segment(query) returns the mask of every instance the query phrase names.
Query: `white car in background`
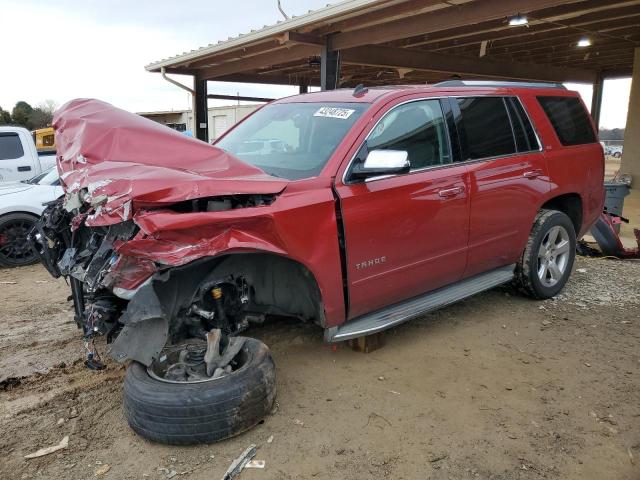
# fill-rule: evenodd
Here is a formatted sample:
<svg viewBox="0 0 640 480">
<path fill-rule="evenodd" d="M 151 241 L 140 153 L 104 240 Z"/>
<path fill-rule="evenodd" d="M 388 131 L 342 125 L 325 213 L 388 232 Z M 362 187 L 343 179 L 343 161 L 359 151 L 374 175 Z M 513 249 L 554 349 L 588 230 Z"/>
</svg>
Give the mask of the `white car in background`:
<svg viewBox="0 0 640 480">
<path fill-rule="evenodd" d="M 619 145 L 615 145 L 617 146 L 609 146 L 609 152 L 608 154 L 613 156 L 615 158 L 621 158 L 622 156 L 623 150 L 623 146 Z"/>
<path fill-rule="evenodd" d="M 52 201 L 64 194 L 59 179 L 57 169 L 54 168 L 27 181 L 21 182 L 0 182 L 0 267 L 13 267 L 31 264 L 38 260 L 27 241 L 27 236 L 33 226 L 35 221 L 42 213 L 44 209 L 44 203 Z"/>
<path fill-rule="evenodd" d="M 56 159 L 55 152 L 44 152 L 38 153 L 32 134 L 26 129 L 22 127 L 12 126 L 0 126 L 0 182 L 9 182 L 24 181 L 41 174 L 47 171 L 55 165 Z"/>
</svg>

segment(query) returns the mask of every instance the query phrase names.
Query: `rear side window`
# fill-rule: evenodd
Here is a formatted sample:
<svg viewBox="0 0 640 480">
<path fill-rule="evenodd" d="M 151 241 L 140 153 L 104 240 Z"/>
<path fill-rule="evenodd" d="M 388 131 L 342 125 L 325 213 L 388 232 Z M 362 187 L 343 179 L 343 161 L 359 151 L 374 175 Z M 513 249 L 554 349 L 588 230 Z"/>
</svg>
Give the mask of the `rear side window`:
<svg viewBox="0 0 640 480">
<path fill-rule="evenodd" d="M 530 121 L 526 113 L 519 100 L 513 97 L 505 98 L 505 100 L 512 124 L 518 153 L 536 151 L 540 150 L 540 146 L 537 137 Z"/>
<path fill-rule="evenodd" d="M 20 158 L 24 156 L 24 152 L 19 137 L 17 133 L 0 133 L 0 160 L 8 160 Z"/>
<path fill-rule="evenodd" d="M 593 143 L 596 143 L 596 137 L 587 113 L 579 99 L 575 97 L 566 97 L 550 96 L 548 97 L 538 97 L 538 100 L 550 121 L 562 145 L 568 146 Z"/>
<path fill-rule="evenodd" d="M 456 99 L 461 112 L 461 124 L 460 139 L 463 146 L 463 151 L 466 151 L 466 159 L 480 159 L 507 155 L 516 153 L 516 147 L 508 113 L 502 97 L 471 97 Z"/>
</svg>

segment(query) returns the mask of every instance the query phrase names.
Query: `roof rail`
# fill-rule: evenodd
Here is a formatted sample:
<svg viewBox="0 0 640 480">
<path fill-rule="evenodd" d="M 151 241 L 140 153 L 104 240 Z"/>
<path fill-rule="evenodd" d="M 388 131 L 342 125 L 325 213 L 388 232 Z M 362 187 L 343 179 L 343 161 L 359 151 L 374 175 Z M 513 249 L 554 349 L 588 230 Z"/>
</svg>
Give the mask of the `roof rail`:
<svg viewBox="0 0 640 480">
<path fill-rule="evenodd" d="M 530 82 L 508 81 L 473 80 L 448 80 L 446 81 L 440 82 L 433 85 L 439 87 L 461 87 L 465 86 L 470 87 L 508 87 L 531 88 L 554 88 L 567 89 L 562 83 L 548 82 Z"/>
</svg>

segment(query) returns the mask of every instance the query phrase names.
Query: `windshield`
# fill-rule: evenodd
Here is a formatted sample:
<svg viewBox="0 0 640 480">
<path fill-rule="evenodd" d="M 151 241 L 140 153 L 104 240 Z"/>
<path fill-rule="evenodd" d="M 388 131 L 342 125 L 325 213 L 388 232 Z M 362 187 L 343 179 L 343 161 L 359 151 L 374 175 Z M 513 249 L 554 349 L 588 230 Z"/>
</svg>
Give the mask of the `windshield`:
<svg viewBox="0 0 640 480">
<path fill-rule="evenodd" d="M 370 105 L 359 103 L 288 103 L 267 105 L 233 129 L 214 145 L 231 153 L 243 161 L 259 168 L 271 175 L 292 180 L 317 176 L 344 137 L 355 122 Z"/>
</svg>

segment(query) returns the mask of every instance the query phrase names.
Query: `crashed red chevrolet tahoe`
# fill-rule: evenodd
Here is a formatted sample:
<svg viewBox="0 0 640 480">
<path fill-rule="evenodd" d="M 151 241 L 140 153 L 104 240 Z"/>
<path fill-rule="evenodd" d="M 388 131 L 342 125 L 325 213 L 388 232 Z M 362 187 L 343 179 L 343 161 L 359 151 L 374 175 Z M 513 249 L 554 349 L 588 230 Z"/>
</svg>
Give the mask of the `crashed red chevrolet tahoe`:
<svg viewBox="0 0 640 480">
<path fill-rule="evenodd" d="M 83 328 L 90 367 L 101 368 L 93 342 L 94 335 L 107 334 L 110 355 L 118 361 L 133 360 L 125 384 L 125 410 L 132 428 L 151 439 L 173 443 L 217 440 L 251 427 L 271 406 L 275 394 L 273 364 L 265 346 L 237 334 L 274 316 L 290 316 L 313 322 L 323 328 L 326 341 L 335 342 L 377 332 L 447 304 L 510 281 L 534 298 L 549 298 L 560 292 L 572 270 L 576 241 L 598 217 L 603 207 L 603 152 L 579 95 L 556 85 L 456 81 L 430 86 L 344 89 L 289 97 L 267 104 L 227 132 L 212 146 L 96 100 L 72 100 L 54 116 L 59 169 L 66 196 L 49 206 L 30 238 L 50 273 L 70 278 L 78 326 Z M 159 418 L 194 402 L 201 406 L 180 418 L 220 411 L 219 419 L 197 428 L 187 421 L 158 426 Z M 245 381 L 248 393 L 257 383 L 263 387 L 230 410 L 218 409 Z M 143 396 L 154 391 L 153 407 L 143 404 Z M 199 385 L 201 390 L 184 390 L 184 385 Z"/>
</svg>

